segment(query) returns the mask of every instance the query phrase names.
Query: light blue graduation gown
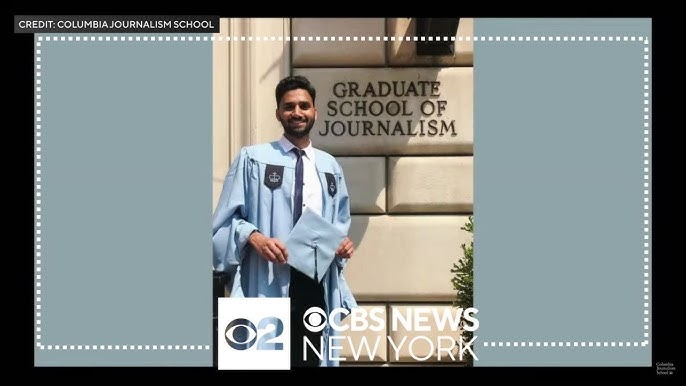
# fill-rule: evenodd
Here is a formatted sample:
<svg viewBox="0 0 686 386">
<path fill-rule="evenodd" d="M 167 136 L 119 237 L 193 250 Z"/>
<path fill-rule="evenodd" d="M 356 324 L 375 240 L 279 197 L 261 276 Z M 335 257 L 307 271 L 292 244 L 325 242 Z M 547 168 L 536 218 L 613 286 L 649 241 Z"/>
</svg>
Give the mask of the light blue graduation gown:
<svg viewBox="0 0 686 386">
<path fill-rule="evenodd" d="M 256 229 L 266 236 L 285 241 L 293 227 L 291 190 L 295 179 L 294 159 L 284 152 L 278 141 L 243 148 L 231 165 L 226 177 L 213 220 L 213 239 L 214 270 L 229 273 L 231 297 L 289 297 L 290 266 L 286 264 L 274 264 L 259 256 L 247 241 L 250 234 Z M 349 198 L 342 169 L 333 156 L 323 151 L 315 149 L 315 164 L 322 186 L 322 217 L 347 234 L 350 224 L 350 211 Z M 347 260 L 337 256 L 322 279 L 328 315 L 334 308 L 344 308 L 350 310 L 357 305 L 342 273 Z M 338 362 L 328 357 L 328 337 L 338 333 L 329 327 L 324 329 L 324 359 L 319 366 L 337 366 Z M 269 168 L 270 175 L 276 171 L 279 178 L 264 176 Z M 335 190 L 331 183 L 336 183 Z"/>
</svg>

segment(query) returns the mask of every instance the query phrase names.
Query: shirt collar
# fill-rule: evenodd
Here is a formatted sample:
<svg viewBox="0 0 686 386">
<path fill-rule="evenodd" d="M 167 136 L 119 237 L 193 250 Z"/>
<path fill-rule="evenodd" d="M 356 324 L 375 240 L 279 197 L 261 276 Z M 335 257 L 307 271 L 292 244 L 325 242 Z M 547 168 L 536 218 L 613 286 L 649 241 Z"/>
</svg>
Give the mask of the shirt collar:
<svg viewBox="0 0 686 386">
<path fill-rule="evenodd" d="M 291 152 L 292 149 L 296 147 L 296 146 L 289 141 L 286 137 L 282 135 L 283 136 L 279 139 L 279 143 L 283 150 L 287 153 Z M 305 151 L 305 155 L 311 160 L 315 159 L 314 158 L 314 149 L 312 145 L 312 142 L 310 141 L 307 147 L 303 149 Z"/>
</svg>

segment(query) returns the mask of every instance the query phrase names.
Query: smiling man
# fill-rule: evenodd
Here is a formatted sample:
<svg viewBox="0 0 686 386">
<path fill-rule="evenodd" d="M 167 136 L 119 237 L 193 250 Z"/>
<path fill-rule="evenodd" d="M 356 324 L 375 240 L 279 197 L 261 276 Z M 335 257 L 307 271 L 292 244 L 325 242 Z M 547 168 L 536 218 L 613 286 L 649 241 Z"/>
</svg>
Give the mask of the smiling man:
<svg viewBox="0 0 686 386">
<path fill-rule="evenodd" d="M 213 233 L 214 269 L 229 274 L 231 297 L 291 297 L 291 366 L 336 366 L 338 361 L 329 357 L 328 342 L 335 331 L 329 327 L 316 334 L 303 327 L 303 314 L 311 307 L 318 307 L 328 312 L 336 308 L 350 309 L 357 306 L 355 300 L 345 280 L 342 269 L 355 250 L 352 241 L 346 236 L 336 250 L 333 262 L 321 277 L 311 277 L 293 268 L 286 262 L 297 257 L 286 248 L 285 241 L 303 212 L 308 209 L 316 213 L 347 236 L 350 223 L 350 209 L 348 193 L 342 169 L 332 155 L 313 147 L 309 135 L 317 117 L 315 105 L 316 91 L 307 78 L 300 76 L 289 76 L 280 81 L 275 90 L 277 107 L 275 116 L 285 131 L 279 140 L 243 148 L 230 166 L 214 216 Z M 310 351 L 304 360 L 303 337 L 315 344 L 316 351 L 324 353 L 322 360 Z M 322 341 L 325 347 L 317 346 Z"/>
</svg>

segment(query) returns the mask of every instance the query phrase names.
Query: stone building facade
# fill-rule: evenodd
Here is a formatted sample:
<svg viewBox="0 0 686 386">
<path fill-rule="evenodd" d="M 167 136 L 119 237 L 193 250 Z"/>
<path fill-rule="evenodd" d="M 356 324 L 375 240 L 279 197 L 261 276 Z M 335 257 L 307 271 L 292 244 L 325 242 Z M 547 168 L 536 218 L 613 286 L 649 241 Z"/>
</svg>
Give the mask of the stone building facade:
<svg viewBox="0 0 686 386">
<path fill-rule="evenodd" d="M 472 235 L 460 229 L 473 213 L 473 167 L 474 163 L 473 94 L 473 20 L 462 18 L 451 36 L 452 54 L 420 55 L 419 18 L 310 19 L 284 18 L 254 19 L 222 19 L 220 33 L 215 34 L 213 65 L 213 197 L 216 204 L 229 165 L 242 146 L 273 140 L 281 135 L 282 129 L 275 117 L 274 86 L 288 74 L 306 75 L 317 88 L 318 119 L 311 133 L 314 146 L 334 154 L 344 169 L 352 204 L 352 222 L 350 234 L 356 245 L 356 251 L 346 268 L 346 277 L 358 301 L 366 310 L 381 309 L 387 326 L 379 331 L 349 332 L 341 344 L 346 359 L 341 365 L 462 365 L 447 355 L 445 337 L 460 335 L 445 325 L 441 327 L 430 315 L 425 320 L 428 331 L 409 331 L 401 325 L 391 329 L 393 313 L 420 316 L 428 309 L 454 312 L 455 291 L 452 286 L 450 268 L 463 255 L 460 245 L 472 241 Z M 372 355 L 354 353 L 363 339 L 373 346 L 378 343 Z M 457 347 L 451 350 L 457 359 Z"/>
</svg>

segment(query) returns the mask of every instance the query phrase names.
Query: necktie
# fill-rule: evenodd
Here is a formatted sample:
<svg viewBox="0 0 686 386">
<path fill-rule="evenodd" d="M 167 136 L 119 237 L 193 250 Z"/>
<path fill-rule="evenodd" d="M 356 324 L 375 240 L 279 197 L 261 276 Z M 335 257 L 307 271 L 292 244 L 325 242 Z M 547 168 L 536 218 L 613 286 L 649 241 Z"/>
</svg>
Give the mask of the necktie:
<svg viewBox="0 0 686 386">
<path fill-rule="evenodd" d="M 319 365 L 319 361 L 316 355 L 309 353 L 307 360 L 303 360 L 303 347 L 304 337 L 314 344 L 315 352 L 320 352 L 320 337 L 323 333 L 309 331 L 304 327 L 303 318 L 307 309 L 314 306 L 325 309 L 323 286 L 317 281 L 311 279 L 291 266 L 290 271 L 290 277 L 289 296 L 291 300 L 291 342 L 294 342 L 291 354 L 291 361 L 293 366 L 315 367 Z M 305 152 L 297 148 L 291 149 L 296 155 L 295 178 L 293 206 L 293 225 L 297 222 L 302 213 L 303 207 L 303 156 Z"/>
<path fill-rule="evenodd" d="M 305 153 L 303 150 L 296 148 L 291 149 L 296 155 L 297 158 L 295 170 L 294 202 L 293 219 L 293 225 L 297 222 L 302 213 L 303 201 L 303 160 L 302 158 Z"/>
</svg>

